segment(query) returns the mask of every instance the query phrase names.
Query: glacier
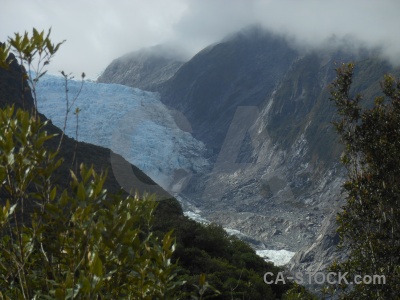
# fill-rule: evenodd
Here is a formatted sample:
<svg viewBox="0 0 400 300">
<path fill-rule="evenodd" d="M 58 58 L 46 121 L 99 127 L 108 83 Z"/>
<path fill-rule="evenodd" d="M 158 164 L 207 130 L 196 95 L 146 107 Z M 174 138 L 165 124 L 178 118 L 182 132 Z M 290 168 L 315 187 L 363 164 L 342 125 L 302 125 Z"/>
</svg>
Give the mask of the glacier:
<svg viewBox="0 0 400 300">
<path fill-rule="evenodd" d="M 205 144 L 191 136 L 191 126 L 185 117 L 177 111 L 168 109 L 160 100 L 159 94 L 117 84 L 104 84 L 86 80 L 81 91 L 69 114 L 65 132 L 67 136 L 89 143 L 109 148 L 122 156 L 128 161 L 138 167 L 148 175 L 158 184 L 175 197 L 187 208 L 184 214 L 188 217 L 204 224 L 211 223 L 200 215 L 200 211 L 182 198 L 179 193 L 193 174 L 210 172 L 210 162 L 206 159 L 207 151 Z M 53 124 L 62 129 L 66 112 L 66 89 L 64 77 L 52 75 L 44 75 L 38 83 L 36 89 L 38 108 L 39 112 L 45 115 Z M 267 250 L 262 246 L 256 252 L 259 256 L 278 265 L 284 265 L 295 253 L 284 250 Z M 75 80 L 68 80 L 68 98 L 71 103 L 80 89 L 81 81 Z M 237 230 L 228 228 L 224 228 L 230 235 L 234 235 L 240 238 L 246 235 Z M 78 115 L 78 131 L 76 125 L 75 108 L 81 109 Z"/>
<path fill-rule="evenodd" d="M 278 266 L 282 266 L 286 265 L 295 254 L 295 252 L 290 251 L 282 249 L 283 250 L 256 250 L 257 255 L 258 255 L 263 258 L 264 258 L 265 261 L 274 263 L 274 265 Z"/>
<path fill-rule="evenodd" d="M 74 115 L 76 108 L 80 109 L 78 116 L 78 140 L 109 148 L 113 151 L 123 156 L 126 160 L 135 165 L 147 174 L 158 184 L 173 195 L 177 195 L 184 186 L 185 178 L 189 178 L 191 174 L 202 172 L 209 166 L 208 160 L 204 158 L 206 151 L 205 145 L 193 137 L 190 132 L 190 124 L 185 123 L 185 117 L 176 111 L 169 110 L 165 105 L 161 103 L 159 94 L 117 84 L 103 84 L 85 80 L 81 91 L 70 111 L 65 132 L 69 137 L 76 138 L 76 115 Z M 40 79 L 36 87 L 38 110 L 53 122 L 58 128 L 63 128 L 66 111 L 66 89 L 64 76 L 46 75 Z M 80 89 L 81 81 L 71 79 L 67 81 L 69 102 L 71 103 Z"/>
</svg>

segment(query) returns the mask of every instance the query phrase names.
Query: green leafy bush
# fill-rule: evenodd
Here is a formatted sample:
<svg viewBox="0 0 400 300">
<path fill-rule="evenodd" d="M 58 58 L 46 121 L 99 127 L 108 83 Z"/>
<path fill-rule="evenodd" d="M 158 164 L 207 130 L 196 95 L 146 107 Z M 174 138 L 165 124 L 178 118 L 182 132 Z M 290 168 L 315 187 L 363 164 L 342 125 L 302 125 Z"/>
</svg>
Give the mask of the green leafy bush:
<svg viewBox="0 0 400 300">
<path fill-rule="evenodd" d="M 92 169 L 81 165 L 79 174 L 71 173 L 70 188 L 62 190 L 53 183 L 53 173 L 63 161 L 57 158 L 57 152 L 52 152 L 43 147 L 43 142 L 51 138 L 43 129 L 45 125 L 25 111 L 16 110 L 12 107 L 0 110 L 0 178 L 2 206 L 0 210 L 0 296 L 6 299 L 30 299 L 34 298 L 53 299 L 101 299 L 106 298 L 147 299 L 172 297 L 181 283 L 175 279 L 176 269 L 171 260 L 175 245 L 170 231 L 160 240 L 151 233 L 152 216 L 157 203 L 150 198 L 141 200 L 137 197 L 112 195 L 102 188 L 107 174 L 98 174 Z"/>
<path fill-rule="evenodd" d="M 384 275 L 386 279 L 386 284 L 359 284 L 350 286 L 344 282 L 337 288 L 343 292 L 339 294 L 342 299 L 397 299 L 400 293 L 400 165 L 400 81 L 387 74 L 381 84 L 383 95 L 374 98 L 374 103 L 368 109 L 362 96 L 358 94 L 351 96 L 354 64 L 346 64 L 337 69 L 337 79 L 333 82 L 331 91 L 332 99 L 335 103 L 340 119 L 334 124 L 345 147 L 341 160 L 347 171 L 347 179 L 343 186 L 346 196 L 346 202 L 339 214 L 337 219 L 339 226 L 338 231 L 341 237 L 341 246 L 348 249 L 349 255 L 347 260 L 332 265 L 332 270 L 336 272 L 348 273 L 348 282 L 354 281 L 355 276 L 363 276 Z"/>
</svg>

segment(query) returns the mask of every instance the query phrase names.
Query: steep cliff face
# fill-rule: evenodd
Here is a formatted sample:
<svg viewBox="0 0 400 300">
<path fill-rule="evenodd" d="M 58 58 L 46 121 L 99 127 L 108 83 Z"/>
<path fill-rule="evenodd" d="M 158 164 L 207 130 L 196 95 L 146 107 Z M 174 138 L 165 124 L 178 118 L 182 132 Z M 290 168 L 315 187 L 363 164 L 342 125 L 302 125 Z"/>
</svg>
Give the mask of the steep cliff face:
<svg viewBox="0 0 400 300">
<path fill-rule="evenodd" d="M 163 84 L 161 89 L 162 101 L 171 107 L 182 112 L 191 124 L 193 135 L 207 145 L 212 166 L 207 173 L 193 175 L 188 185 L 180 191 L 179 197 L 191 200 L 194 206 L 207 218 L 260 240 L 270 249 L 287 249 L 296 251 L 312 242 L 325 218 L 330 214 L 332 207 L 339 206 L 340 170 L 336 164 L 340 150 L 331 123 L 334 111 L 328 100 L 327 84 L 334 78 L 334 62 L 340 54 L 301 53 L 290 47 L 284 39 L 258 29 L 253 28 L 232 36 L 203 50 L 180 68 L 172 78 Z"/>
<path fill-rule="evenodd" d="M 205 183 L 200 189 L 196 182 L 193 189 L 202 192 L 196 203 L 208 218 L 261 240 L 267 248 L 278 249 L 284 248 L 295 251 L 311 243 L 316 236 L 321 224 L 334 208 L 340 205 L 338 193 L 340 189 L 342 172 L 336 161 L 340 150 L 334 132 L 329 123 L 333 115 L 333 109 L 327 99 L 326 82 L 333 78 L 333 69 L 316 54 L 308 54 L 295 60 L 270 94 L 265 94 L 263 101 L 257 106 L 244 107 L 240 106 L 235 107 L 235 113 L 223 140 L 222 147 L 218 149 L 218 154 L 212 171 L 202 178 Z M 189 186 L 188 199 L 192 191 Z M 263 82 L 253 83 L 262 86 Z M 244 99 L 243 103 L 249 103 Z"/>
<path fill-rule="evenodd" d="M 184 114 L 192 125 L 194 136 L 205 143 L 211 151 L 210 159 L 214 164 L 208 174 L 194 174 L 190 183 L 179 193 L 183 198 L 191 200 L 202 216 L 259 240 L 269 249 L 286 249 L 298 252 L 291 266 L 292 270 L 302 269 L 317 270 L 325 267 L 335 258 L 344 254 L 333 251 L 339 241 L 336 233 L 335 214 L 344 202 L 340 192 L 345 173 L 338 161 L 342 149 L 331 122 L 335 119 L 335 109 L 329 99 L 329 84 L 334 79 L 336 66 L 343 62 L 356 61 L 357 67 L 354 83 L 354 92 L 362 92 L 368 100 L 379 91 L 379 81 L 386 72 L 397 72 L 383 61 L 365 56 L 361 57 L 341 51 L 298 52 L 278 37 L 257 31 L 235 36 L 205 49 L 180 68 L 174 76 L 164 84 L 161 93 L 163 101 Z"/>
<path fill-rule="evenodd" d="M 354 60 L 357 65 L 354 83 L 354 91 L 364 93 L 368 99 L 379 91 L 379 81 L 384 73 L 397 71 L 384 62 L 364 55 L 360 57 L 341 51 L 300 52 L 289 45 L 284 38 L 273 35 L 258 28 L 252 28 L 239 33 L 206 48 L 180 67 L 173 76 L 157 87 L 165 104 L 183 114 L 190 126 L 186 126 L 193 136 L 205 144 L 210 167 L 206 172 L 189 174 L 184 185 L 176 192 L 176 196 L 189 201 L 193 210 L 208 219 L 239 231 L 261 242 L 267 249 L 286 249 L 298 252 L 293 261 L 292 269 L 325 267 L 335 255 L 333 250 L 338 241 L 335 231 L 335 213 L 343 203 L 343 197 L 340 193 L 345 174 L 339 163 L 341 147 L 331 122 L 335 119 L 335 109 L 329 99 L 329 84 L 334 78 L 337 64 Z"/>
<path fill-rule="evenodd" d="M 336 231 L 337 226 L 336 221 L 336 209 L 331 214 L 327 216 L 321 224 L 321 228 L 317 235 L 316 239 L 310 244 L 305 246 L 296 253 L 288 265 L 288 269 L 293 272 L 316 272 L 320 270 L 326 270 L 333 261 L 334 258 L 339 261 L 345 258 L 347 254 L 343 248 L 340 252 L 337 248 L 340 239 L 339 235 Z"/>
<path fill-rule="evenodd" d="M 273 91 L 298 55 L 295 50 L 291 49 L 283 38 L 265 32 L 258 28 L 251 28 L 204 49 L 181 67 L 172 78 L 163 84 L 160 90 L 163 102 L 184 114 L 192 126 L 194 137 L 205 142 L 216 154 L 221 146 L 228 128 L 238 106 L 247 105 L 260 106 Z"/>
<path fill-rule="evenodd" d="M 175 73 L 183 64 L 182 56 L 175 51 L 160 45 L 127 54 L 114 60 L 105 70 L 101 76 L 97 80 L 99 83 L 117 83 L 150 91 L 154 91 L 158 89 L 159 85 L 172 77 Z"/>
</svg>

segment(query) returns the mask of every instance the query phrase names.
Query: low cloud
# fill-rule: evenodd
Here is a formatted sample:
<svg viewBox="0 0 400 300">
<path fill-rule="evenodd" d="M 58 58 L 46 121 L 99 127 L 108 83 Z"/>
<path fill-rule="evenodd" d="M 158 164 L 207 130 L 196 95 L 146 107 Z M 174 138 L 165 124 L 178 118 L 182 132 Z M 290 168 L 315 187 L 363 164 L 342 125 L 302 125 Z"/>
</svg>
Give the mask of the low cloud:
<svg viewBox="0 0 400 300">
<path fill-rule="evenodd" d="M 333 40 L 339 41 L 354 42 L 354 48 L 361 47 L 381 48 L 384 56 L 396 64 L 400 64 L 400 41 L 397 37 L 400 26 L 400 19 L 397 14 L 400 10 L 400 1 L 394 0 L 384 0 L 380 1 L 370 0 L 337 0 L 333 1 L 321 0 L 250 0 L 246 1 L 234 0 L 222 0 L 218 1 L 191 1 L 187 11 L 175 25 L 175 34 L 189 46 L 193 46 L 192 50 L 197 51 L 203 46 L 223 38 L 227 34 L 231 33 L 251 24 L 260 24 L 267 29 L 276 33 L 285 35 L 287 39 L 299 47 L 308 48 L 312 47 L 316 48 L 334 44 Z"/>
<path fill-rule="evenodd" d="M 58 1 L 43 0 L 3 0 L 0 16 L 2 23 L 0 34 L 0 40 L 4 40 L 15 32 L 22 32 L 31 28 L 46 29 L 52 27 L 54 41 L 68 40 L 52 63 L 50 72 L 61 70 L 78 74 L 84 70 L 92 78 L 100 74 L 112 60 L 128 52 L 163 43 L 178 45 L 181 51 L 185 50 L 191 56 L 204 47 L 221 39 L 225 36 L 251 24 L 259 24 L 272 31 L 286 36 L 289 40 L 302 47 L 323 47 L 327 40 L 335 36 L 338 41 L 344 38 L 353 40 L 366 47 L 380 47 L 384 55 L 396 64 L 400 64 L 400 43 L 397 32 L 400 27 L 400 0 L 337 0 L 333 1 L 323 0 L 153 0 L 146 1 L 136 0 L 97 1 L 81 0 Z"/>
</svg>

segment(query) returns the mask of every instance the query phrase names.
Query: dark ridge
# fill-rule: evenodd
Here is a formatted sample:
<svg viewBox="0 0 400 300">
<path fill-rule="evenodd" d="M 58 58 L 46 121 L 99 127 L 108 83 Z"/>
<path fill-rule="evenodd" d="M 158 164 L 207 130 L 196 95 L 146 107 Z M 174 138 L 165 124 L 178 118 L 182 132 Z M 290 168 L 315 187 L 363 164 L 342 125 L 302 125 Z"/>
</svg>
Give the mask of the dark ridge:
<svg viewBox="0 0 400 300">
<path fill-rule="evenodd" d="M 0 106 L 3 107 L 14 104 L 16 108 L 21 108 L 27 110 L 32 110 L 34 106 L 34 103 L 30 89 L 26 81 L 23 77 L 25 70 L 22 66 L 20 66 L 16 60 L 14 55 L 10 53 L 9 59 L 11 62 L 8 71 L 0 67 Z"/>
</svg>

